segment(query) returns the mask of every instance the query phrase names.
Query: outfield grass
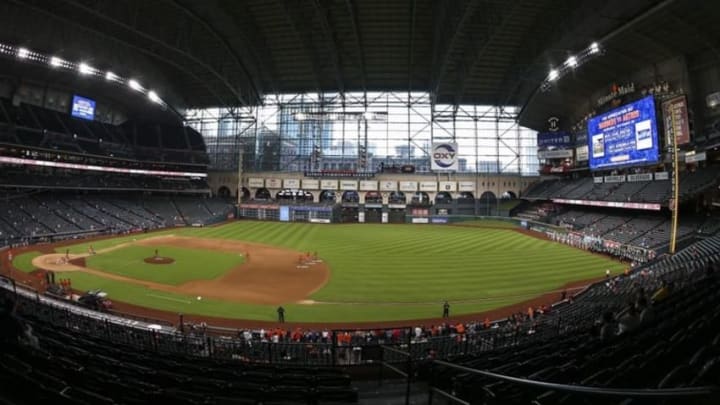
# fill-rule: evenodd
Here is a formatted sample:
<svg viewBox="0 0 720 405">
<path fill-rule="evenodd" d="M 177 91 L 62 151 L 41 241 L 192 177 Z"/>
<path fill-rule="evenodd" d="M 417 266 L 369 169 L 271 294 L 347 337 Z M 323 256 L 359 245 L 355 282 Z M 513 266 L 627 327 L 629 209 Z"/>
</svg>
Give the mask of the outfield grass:
<svg viewBox="0 0 720 405">
<path fill-rule="evenodd" d="M 337 225 L 240 221 L 218 227 L 173 229 L 174 234 L 204 238 L 234 239 L 280 246 L 303 251 L 316 251 L 331 267 L 331 280 L 309 298 L 325 303 L 314 305 L 286 304 L 289 321 L 359 321 L 411 319 L 439 316 L 440 303 L 445 299 L 451 301 L 453 314 L 478 312 L 523 301 L 533 296 L 561 288 L 567 282 L 603 276 L 606 269 L 619 274 L 624 266 L 611 260 L 563 245 L 526 236 L 511 230 L 429 225 L 349 224 Z M 193 298 L 148 291 L 142 287 L 82 274 L 69 274 L 75 286 L 83 289 L 103 288 L 115 299 L 155 308 L 186 313 L 252 319 L 275 320 L 275 307 L 248 305 L 212 300 L 197 301 Z M 192 255 L 197 260 L 216 255 L 216 251 Z M 150 273 L 139 271 L 132 277 L 139 278 Z M 112 246 L 112 240 L 92 246 Z M 496 220 L 487 224 L 496 227 Z M 162 247 L 163 256 L 168 248 Z"/>
<path fill-rule="evenodd" d="M 20 254 L 13 258 L 13 266 L 17 269 L 25 273 L 29 273 L 37 269 L 32 263 L 32 260 L 37 257 L 43 255 L 43 253 L 36 251 L 29 251 L 24 253 Z"/>
<path fill-rule="evenodd" d="M 221 276 L 231 269 L 243 263 L 244 259 L 241 255 L 217 252 L 209 252 L 205 250 L 173 247 L 169 246 L 126 246 L 118 249 L 87 257 L 86 262 L 87 267 L 142 280 L 171 285 L 179 285 L 192 280 L 211 280 Z M 176 262 L 166 265 L 161 265 L 144 263 L 144 259 L 153 256 L 156 248 L 161 256 L 173 258 Z"/>
</svg>

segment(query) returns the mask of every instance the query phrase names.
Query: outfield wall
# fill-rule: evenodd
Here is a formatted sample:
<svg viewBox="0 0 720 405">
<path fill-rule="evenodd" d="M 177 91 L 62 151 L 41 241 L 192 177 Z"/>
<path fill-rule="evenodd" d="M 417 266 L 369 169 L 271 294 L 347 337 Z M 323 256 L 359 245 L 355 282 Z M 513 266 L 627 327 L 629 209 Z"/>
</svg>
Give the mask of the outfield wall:
<svg viewBox="0 0 720 405">
<path fill-rule="evenodd" d="M 463 192 L 470 192 L 478 199 L 484 195 L 491 195 L 498 199 L 507 192 L 519 196 L 540 177 L 534 176 L 464 173 L 437 173 L 413 174 L 391 173 L 369 173 L 364 177 L 354 177 L 308 176 L 301 172 L 244 172 L 240 182 L 237 172 L 226 172 L 208 172 L 208 181 L 214 194 L 219 195 L 221 189 L 227 190 L 230 195 L 238 196 L 238 185 L 254 196 L 258 189 L 266 188 L 273 197 L 278 192 L 285 189 L 296 190 L 301 189 L 313 193 L 313 202 L 318 202 L 320 192 L 327 190 L 337 191 L 341 195 L 343 191 L 354 190 L 359 192 L 361 204 L 365 202 L 364 198 L 367 192 L 375 191 L 383 194 L 383 203 L 388 204 L 388 194 L 393 191 L 401 191 L 407 194 L 408 200 L 415 191 L 427 192 L 433 202 L 438 192 L 448 192 L 454 200 Z M 340 195 L 335 202 L 340 203 Z"/>
</svg>

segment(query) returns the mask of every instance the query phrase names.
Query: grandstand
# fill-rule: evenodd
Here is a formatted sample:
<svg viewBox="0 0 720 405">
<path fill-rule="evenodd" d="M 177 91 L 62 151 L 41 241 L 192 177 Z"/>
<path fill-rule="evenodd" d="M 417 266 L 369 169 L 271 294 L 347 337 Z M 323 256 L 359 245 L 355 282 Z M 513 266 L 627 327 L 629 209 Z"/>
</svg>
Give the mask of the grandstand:
<svg viewBox="0 0 720 405">
<path fill-rule="evenodd" d="M 46 1 L 0 1 L 0 381 L 0 405 L 48 403 L 68 405 L 165 403 L 186 404 L 574 404 L 717 403 L 720 399 L 720 276 L 720 68 L 717 56 L 719 5 L 708 1 L 585 2 L 490 0 L 382 2 L 377 0 L 200 2 Z M 374 273 L 355 273 L 349 263 Z M 363 283 L 366 295 L 351 289 Z"/>
</svg>

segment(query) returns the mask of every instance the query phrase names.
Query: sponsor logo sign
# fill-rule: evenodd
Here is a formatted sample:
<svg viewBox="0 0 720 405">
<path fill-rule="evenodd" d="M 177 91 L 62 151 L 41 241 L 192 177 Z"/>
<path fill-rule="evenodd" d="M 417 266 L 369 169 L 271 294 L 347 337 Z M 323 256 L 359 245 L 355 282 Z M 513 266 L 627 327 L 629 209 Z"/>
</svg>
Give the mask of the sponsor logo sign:
<svg viewBox="0 0 720 405">
<path fill-rule="evenodd" d="M 378 188 L 378 183 L 377 181 L 363 180 L 361 181 L 360 182 L 360 190 L 363 191 L 376 191 Z"/>
<path fill-rule="evenodd" d="M 283 182 L 283 187 L 286 189 L 293 189 L 295 190 L 300 188 L 300 180 L 296 179 L 284 179 Z"/>
<path fill-rule="evenodd" d="M 431 170 L 436 171 L 450 171 L 458 169 L 458 148 L 456 143 L 433 143 L 431 151 Z"/>
<path fill-rule="evenodd" d="M 266 179 L 266 187 L 271 188 L 273 188 L 277 189 L 282 188 L 282 183 L 281 179 L 269 178 L 271 179 Z"/>
<path fill-rule="evenodd" d="M 431 181 L 423 181 L 419 183 L 420 189 L 420 191 L 430 192 L 437 191 L 437 182 Z"/>
<path fill-rule="evenodd" d="M 381 181 L 380 184 L 380 190 L 383 191 L 395 191 L 397 188 L 397 182 L 395 181 Z"/>
<path fill-rule="evenodd" d="M 338 188 L 338 181 L 336 180 L 321 180 L 321 184 L 320 185 L 322 190 L 337 190 Z"/>
<path fill-rule="evenodd" d="M 416 181 L 401 181 L 399 184 L 399 190 L 402 191 L 406 191 L 413 192 L 417 191 L 417 187 L 418 185 Z"/>
<path fill-rule="evenodd" d="M 260 178 L 249 178 L 248 180 L 248 184 L 250 188 L 261 188 L 265 186 L 264 181 L 264 179 Z"/>
<path fill-rule="evenodd" d="M 457 189 L 457 183 L 453 181 L 442 181 L 444 182 L 439 182 L 439 191 L 444 191 L 449 192 L 456 191 Z"/>
<path fill-rule="evenodd" d="M 319 180 L 311 179 L 303 179 L 302 181 L 302 185 L 303 189 L 308 190 L 318 190 L 320 185 L 320 184 Z"/>
</svg>

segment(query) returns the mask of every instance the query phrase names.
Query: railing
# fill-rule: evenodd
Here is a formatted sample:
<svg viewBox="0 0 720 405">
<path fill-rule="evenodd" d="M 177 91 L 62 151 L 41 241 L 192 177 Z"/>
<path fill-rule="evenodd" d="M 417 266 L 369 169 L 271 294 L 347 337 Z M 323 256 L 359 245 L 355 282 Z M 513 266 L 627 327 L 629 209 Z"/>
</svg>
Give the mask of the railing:
<svg viewBox="0 0 720 405">
<path fill-rule="evenodd" d="M 720 393 L 720 388 L 715 386 L 688 387 L 680 388 L 656 389 L 639 389 L 605 388 L 553 383 L 514 377 L 468 367 L 439 360 L 434 360 L 431 367 L 441 366 L 472 374 L 478 375 L 513 384 L 546 390 L 551 390 L 586 396 L 595 396 L 612 397 L 617 399 L 624 398 L 654 400 L 681 399 L 696 399 L 707 398 Z M 468 404 L 470 403 L 448 392 L 436 387 L 431 383 L 428 395 L 428 404 L 432 405 L 433 399 L 436 394 L 461 404 Z"/>
</svg>

